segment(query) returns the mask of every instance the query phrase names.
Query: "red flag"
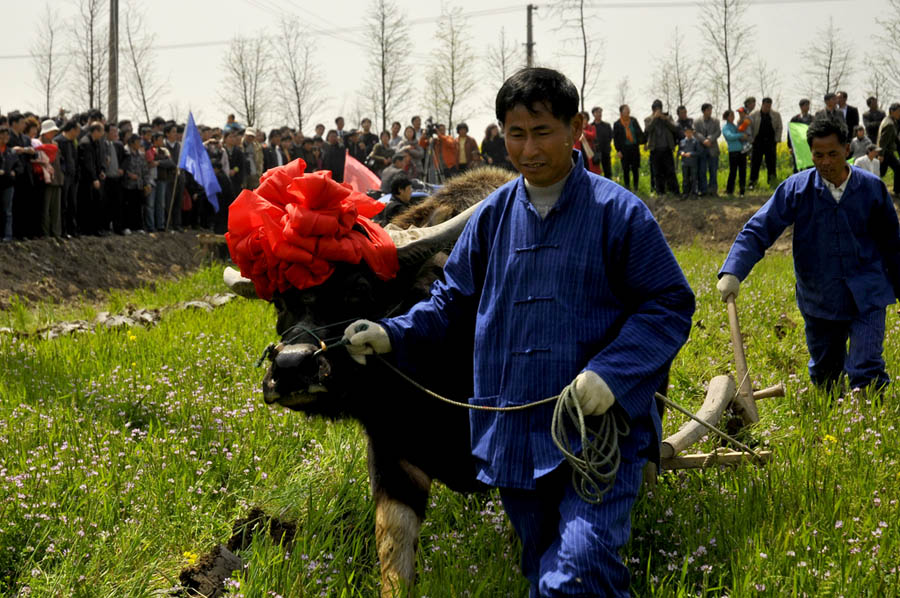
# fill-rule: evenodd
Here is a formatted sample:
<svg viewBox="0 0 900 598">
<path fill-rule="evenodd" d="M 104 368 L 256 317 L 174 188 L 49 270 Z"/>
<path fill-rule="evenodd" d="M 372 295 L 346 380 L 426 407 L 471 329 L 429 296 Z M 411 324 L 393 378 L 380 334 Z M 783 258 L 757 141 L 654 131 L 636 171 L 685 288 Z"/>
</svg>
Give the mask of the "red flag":
<svg viewBox="0 0 900 598">
<path fill-rule="evenodd" d="M 356 191 L 364 193 L 371 189 L 380 189 L 381 185 L 381 180 L 370 170 L 364 165 L 347 153 L 345 161 L 345 165 L 343 181 L 348 184 Z"/>
</svg>

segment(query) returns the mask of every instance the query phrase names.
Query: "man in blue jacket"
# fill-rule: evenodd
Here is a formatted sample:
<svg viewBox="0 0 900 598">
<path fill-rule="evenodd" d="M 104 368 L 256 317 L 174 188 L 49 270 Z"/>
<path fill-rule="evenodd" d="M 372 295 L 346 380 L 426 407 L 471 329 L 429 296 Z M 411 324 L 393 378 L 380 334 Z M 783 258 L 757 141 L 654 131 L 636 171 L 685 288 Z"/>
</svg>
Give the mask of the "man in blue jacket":
<svg viewBox="0 0 900 598">
<path fill-rule="evenodd" d="M 794 175 L 781 184 L 771 198 L 746 224 L 736 239 L 720 272 L 717 287 L 724 301 L 730 295 L 737 296 L 740 283 L 788 225 L 794 224 L 793 248 L 798 306 L 805 320 L 807 344 L 810 353 L 809 372 L 813 382 L 830 390 L 845 372 L 852 388 L 874 387 L 883 388 L 889 381 L 882 355 L 885 330 L 885 309 L 900 296 L 900 235 L 897 215 L 884 183 L 878 177 L 846 163 L 849 148 L 847 128 L 841 120 L 817 116 L 809 126 L 807 136 L 815 168 Z"/>
<path fill-rule="evenodd" d="M 556 395 L 567 386 L 589 416 L 609 411 L 629 424 L 630 431 L 618 439 L 622 462 L 613 486 L 598 505 L 581 499 L 573 488 L 571 472 L 550 436 L 552 404 L 514 412 L 470 412 L 472 452 L 478 463 L 477 478 L 500 489 L 503 504 L 523 544 L 523 573 L 531 583 L 531 596 L 629 596 L 629 574 L 618 553 L 630 534 L 630 515 L 648 458 L 657 461 L 661 430 L 653 395 L 689 332 L 695 297 L 650 212 L 637 197 L 611 181 L 584 170 L 580 155 L 571 149 L 583 130 L 576 88 L 564 75 L 547 68 L 522 69 L 505 82 L 496 98 L 496 115 L 504 130 L 510 159 L 522 176 L 493 192 L 472 216 L 445 265 L 445 281 L 434 284 L 431 298 L 413 307 L 410 313 L 361 328 L 361 321 L 348 326 L 349 350 L 358 354 L 393 352 L 401 367 L 414 364 L 417 357 L 438 354 L 449 330 L 474 326 L 474 405 L 516 406 Z"/>
</svg>

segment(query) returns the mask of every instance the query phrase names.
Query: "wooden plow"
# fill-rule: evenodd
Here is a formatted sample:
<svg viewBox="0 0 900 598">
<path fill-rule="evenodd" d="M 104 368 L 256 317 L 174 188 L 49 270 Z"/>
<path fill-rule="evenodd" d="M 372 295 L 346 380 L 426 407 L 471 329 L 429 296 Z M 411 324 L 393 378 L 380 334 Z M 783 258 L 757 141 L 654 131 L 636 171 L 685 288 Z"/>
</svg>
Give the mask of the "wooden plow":
<svg viewBox="0 0 900 598">
<path fill-rule="evenodd" d="M 690 419 L 675 433 L 663 440 L 660 448 L 661 468 L 665 470 L 703 468 L 715 465 L 735 465 L 745 462 L 764 462 L 771 457 L 772 452 L 764 450 L 750 452 L 723 447 L 708 453 L 681 454 L 711 431 L 711 427 L 718 428 L 725 412 L 730 411 L 740 418 L 743 427 L 760 421 L 755 401 L 760 399 L 786 396 L 783 383 L 767 388 L 754 391 L 747 365 L 734 295 L 728 297 L 726 303 L 736 366 L 737 385 L 730 375 L 716 376 L 710 381 L 705 400 L 700 408 L 694 415 L 696 419 Z"/>
</svg>

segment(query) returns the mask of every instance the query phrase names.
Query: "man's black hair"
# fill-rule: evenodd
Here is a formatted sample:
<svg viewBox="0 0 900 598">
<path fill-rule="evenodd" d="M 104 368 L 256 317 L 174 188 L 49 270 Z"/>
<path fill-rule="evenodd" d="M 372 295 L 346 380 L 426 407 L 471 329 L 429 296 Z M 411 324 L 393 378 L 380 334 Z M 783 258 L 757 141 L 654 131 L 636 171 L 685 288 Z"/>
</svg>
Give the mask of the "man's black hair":
<svg viewBox="0 0 900 598">
<path fill-rule="evenodd" d="M 185 125 L 183 124 L 177 124 L 176 127 L 176 133 L 181 134 L 183 134 L 185 129 Z"/>
<path fill-rule="evenodd" d="M 773 102 L 771 98 L 769 97 L 765 97 L 762 99 L 762 103 L 765 104 L 772 104 Z"/>
<path fill-rule="evenodd" d="M 395 125 L 402 128 L 402 124 L 398 121 L 393 121 L 391 125 L 392 127 Z"/>
<path fill-rule="evenodd" d="M 177 133 L 177 125 L 174 123 L 169 123 L 164 126 L 163 131 L 164 134 L 168 135 L 169 131 L 173 129 L 175 129 Z"/>
<path fill-rule="evenodd" d="M 103 120 L 104 116 L 102 112 L 98 109 L 92 109 L 86 114 L 90 120 Z"/>
<path fill-rule="evenodd" d="M 878 145 L 874 143 L 870 143 L 867 147 L 867 151 L 866 149 L 867 154 L 873 152 L 871 151 L 880 150 L 880 149 Z"/>
<path fill-rule="evenodd" d="M 621 113 L 627 106 L 628 108 L 628 104 L 621 104 L 619 107 L 619 113 Z"/>
<path fill-rule="evenodd" d="M 877 98 L 874 96 L 870 96 L 866 101 L 867 106 L 871 108 L 873 103 L 877 101 Z"/>
<path fill-rule="evenodd" d="M 745 106 L 745 107 L 751 103 L 756 103 L 756 98 L 753 96 L 748 96 L 744 101 L 743 105 Z"/>
<path fill-rule="evenodd" d="M 157 131 L 152 133 L 151 139 L 155 141 L 156 139 L 165 137 L 163 136 L 165 135 L 161 132 Z"/>
<path fill-rule="evenodd" d="M 164 125 L 166 122 L 166 120 L 160 116 L 157 116 L 152 119 L 151 124 L 153 126 Z"/>
<path fill-rule="evenodd" d="M 118 122 L 118 128 L 121 129 L 125 128 L 126 126 L 129 127 L 132 125 L 131 121 L 126 119 L 127 120 L 122 120 Z"/>
<path fill-rule="evenodd" d="M 98 121 L 97 122 L 91 123 L 88 130 L 89 134 L 91 134 L 95 132 L 96 131 L 103 131 L 104 127 L 104 125 Z"/>
<path fill-rule="evenodd" d="M 269 140 L 271 140 L 276 137 L 280 138 L 281 136 L 281 130 L 279 129 L 272 129 L 269 134 Z"/>
<path fill-rule="evenodd" d="M 651 110 L 654 111 L 658 109 L 662 110 L 663 106 L 663 102 L 659 99 L 655 99 L 652 103 L 651 106 Z"/>
<path fill-rule="evenodd" d="M 402 161 L 408 154 L 405 152 L 396 152 L 392 157 L 392 163 L 398 163 Z"/>
<path fill-rule="evenodd" d="M 571 81 L 560 72 L 547 68 L 535 67 L 519 70 L 504 82 L 497 94 L 495 102 L 495 114 L 499 123 L 504 123 L 508 112 L 520 104 L 533 114 L 535 105 L 543 104 L 553 116 L 564 123 L 569 124 L 578 112 L 579 97 L 577 89 Z"/>
<path fill-rule="evenodd" d="M 391 194 L 394 195 L 398 194 L 401 190 L 411 185 L 410 179 L 404 174 L 398 174 L 391 180 Z"/>
<path fill-rule="evenodd" d="M 339 116 L 335 118 L 335 123 L 336 125 L 339 120 L 343 120 L 345 119 L 341 116 Z"/>
<path fill-rule="evenodd" d="M 11 125 L 16 123 L 24 118 L 24 115 L 19 112 L 13 112 L 8 115 L 8 123 Z"/>
<path fill-rule="evenodd" d="M 832 92 L 827 92 L 823 97 L 823 101 L 827 102 L 828 101 L 836 98 L 836 94 Z"/>
<path fill-rule="evenodd" d="M 900 109 L 900 103 L 895 102 L 890 105 L 889 109 L 889 113 L 897 110 Z"/>
<path fill-rule="evenodd" d="M 701 107 L 701 112 L 703 112 L 707 110 L 712 108 L 712 104 L 708 103 L 703 103 Z"/>
<path fill-rule="evenodd" d="M 843 121 L 830 118 L 825 116 L 821 116 L 813 120 L 809 126 L 807 133 L 807 141 L 811 148 L 814 138 L 824 138 L 835 134 L 839 143 L 843 145 L 847 143 L 849 138 L 847 127 Z"/>
<path fill-rule="evenodd" d="M 463 128 L 468 132 L 469 128 L 467 124 L 463 122 L 464 123 L 459 123 L 456 128 L 457 133 L 459 134 Z"/>
<path fill-rule="evenodd" d="M 723 113 L 722 118 L 723 120 L 727 120 L 728 116 L 733 115 L 734 111 L 730 109 L 726 109 Z"/>
<path fill-rule="evenodd" d="M 805 105 L 809 105 L 810 104 L 810 100 L 808 98 L 804 98 L 799 101 L 799 106 L 801 107 Z"/>
<path fill-rule="evenodd" d="M 104 127 L 104 132 L 109 133 L 111 129 L 112 128 L 114 127 L 118 128 L 116 124 L 114 123 L 106 123 Z"/>
<path fill-rule="evenodd" d="M 593 114 L 593 112 L 599 110 L 602 112 L 602 108 L 599 106 L 594 106 L 591 110 L 591 114 Z"/>
<path fill-rule="evenodd" d="M 140 136 L 136 134 L 132 134 L 128 139 L 126 143 L 130 145 L 135 143 L 136 142 L 140 142 L 141 138 Z"/>
<path fill-rule="evenodd" d="M 687 109 L 684 105 L 679 105 L 676 110 L 676 113 L 679 112 L 683 110 L 684 110 L 686 113 Z"/>
<path fill-rule="evenodd" d="M 60 130 L 61 133 L 64 133 L 70 130 L 79 128 L 78 122 L 74 119 L 70 119 L 63 124 Z"/>
</svg>

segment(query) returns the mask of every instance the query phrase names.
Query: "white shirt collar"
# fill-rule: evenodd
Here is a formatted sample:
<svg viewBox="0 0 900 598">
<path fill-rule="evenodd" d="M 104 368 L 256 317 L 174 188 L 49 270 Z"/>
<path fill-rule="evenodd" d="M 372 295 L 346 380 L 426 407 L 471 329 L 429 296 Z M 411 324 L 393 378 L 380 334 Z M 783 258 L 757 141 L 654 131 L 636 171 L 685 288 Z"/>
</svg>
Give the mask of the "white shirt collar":
<svg viewBox="0 0 900 598">
<path fill-rule="evenodd" d="M 826 187 L 829 191 L 836 202 L 840 202 L 843 194 L 852 176 L 852 168 L 850 168 L 847 178 L 844 181 L 840 186 L 836 186 L 823 177 L 823 181 Z"/>
</svg>

